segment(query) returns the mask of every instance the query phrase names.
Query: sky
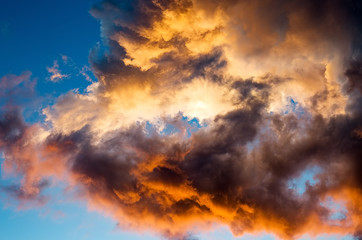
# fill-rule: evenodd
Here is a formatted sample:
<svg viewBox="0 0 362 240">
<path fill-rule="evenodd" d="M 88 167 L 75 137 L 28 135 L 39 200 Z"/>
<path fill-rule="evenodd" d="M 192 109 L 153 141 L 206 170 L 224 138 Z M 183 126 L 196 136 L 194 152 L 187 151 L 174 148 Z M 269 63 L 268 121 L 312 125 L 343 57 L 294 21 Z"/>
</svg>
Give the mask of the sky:
<svg viewBox="0 0 362 240">
<path fill-rule="evenodd" d="M 317 239 L 362 239 L 362 12 L 362 5 L 359 1 L 237 0 L 216 1 L 202 0 L 125 0 L 33 1 L 3 0 L 0 10 L 0 238 L 8 240 L 89 239 L 163 239 L 167 240 L 246 239 Z"/>
</svg>

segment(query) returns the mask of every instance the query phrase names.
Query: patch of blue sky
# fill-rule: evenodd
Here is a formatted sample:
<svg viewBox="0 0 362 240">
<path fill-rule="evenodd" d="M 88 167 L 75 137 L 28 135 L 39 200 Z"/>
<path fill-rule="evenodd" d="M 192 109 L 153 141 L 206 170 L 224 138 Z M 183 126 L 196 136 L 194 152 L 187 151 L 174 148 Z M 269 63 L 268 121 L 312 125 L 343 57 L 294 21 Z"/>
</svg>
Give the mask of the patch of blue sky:
<svg viewBox="0 0 362 240">
<path fill-rule="evenodd" d="M 178 134 L 183 134 L 185 138 L 190 138 L 193 133 L 196 132 L 202 128 L 207 127 L 208 125 L 206 121 L 202 122 L 197 118 L 191 118 L 187 116 L 182 115 L 182 113 L 178 113 L 180 114 L 180 120 L 175 120 L 175 122 L 172 118 L 168 119 L 160 119 L 158 122 L 154 123 L 150 121 L 146 121 L 144 126 L 146 134 L 149 136 L 151 136 L 156 133 L 160 134 L 162 136 L 166 136 Z"/>
<path fill-rule="evenodd" d="M 259 146 L 260 142 L 260 139 L 258 138 L 254 138 L 253 141 L 249 142 L 246 144 L 246 148 L 249 153 L 256 147 Z"/>
<path fill-rule="evenodd" d="M 199 129 L 207 127 L 208 125 L 206 121 L 200 122 L 201 121 L 197 118 L 196 117 L 192 118 L 185 116 L 182 115 L 182 120 L 185 124 L 187 126 L 186 131 L 187 137 L 191 137 L 191 136 L 193 133 L 198 131 Z"/>
<path fill-rule="evenodd" d="M 160 135 L 165 136 L 171 135 L 178 134 L 183 130 L 181 129 L 175 125 L 170 123 L 165 123 L 165 126 L 164 124 L 162 131 L 161 129 Z"/>
<path fill-rule="evenodd" d="M 327 208 L 331 211 L 329 216 L 328 220 L 333 221 L 343 220 L 346 219 L 347 209 L 346 211 L 345 203 L 342 201 L 336 201 L 330 196 L 328 196 L 325 201 L 321 203 L 321 205 Z"/>
<path fill-rule="evenodd" d="M 201 124 L 198 118 L 191 118 L 182 115 L 181 118 L 181 127 L 176 125 L 171 122 L 166 122 L 165 126 L 161 132 L 161 135 L 167 135 L 181 133 L 181 131 L 184 131 L 185 137 L 190 138 L 193 133 L 198 131 L 200 129 L 207 126 L 206 124 Z"/>
<path fill-rule="evenodd" d="M 17 240 L 21 239 L 34 240 L 61 240 L 65 239 L 70 240 L 97 240 L 101 239 L 110 240 L 130 240 L 128 239 L 139 240 L 143 239 L 156 240 L 160 238 L 148 232 L 139 233 L 122 230 L 112 218 L 103 215 L 95 211 L 89 211 L 82 202 L 73 202 L 58 200 L 58 202 L 46 205 L 39 208 L 34 208 L 26 210 L 17 210 L 12 207 L 5 208 L 0 202 L 1 211 L 0 218 L 0 227 L 1 235 L 7 240 Z"/>
<path fill-rule="evenodd" d="M 290 96 L 288 96 L 287 99 L 288 104 L 285 107 L 285 109 L 283 113 L 286 114 L 293 113 L 297 115 L 297 116 L 301 116 L 304 115 L 305 111 L 303 107 L 302 107 L 300 103 L 299 103 L 294 99 Z"/>
<path fill-rule="evenodd" d="M 146 136 L 150 137 L 157 133 L 157 130 L 155 124 L 154 124 L 149 121 L 145 121 L 144 124 L 144 131 Z M 143 124 L 140 122 L 138 122 L 138 124 Z"/>
<path fill-rule="evenodd" d="M 316 184 L 318 181 L 315 177 L 315 175 L 322 172 L 324 170 L 318 166 L 314 166 L 312 167 L 307 169 L 302 172 L 299 176 L 292 179 L 288 181 L 288 186 L 289 188 L 294 190 L 298 195 L 302 195 L 306 190 L 306 186 L 308 185 L 312 186 Z"/>
</svg>

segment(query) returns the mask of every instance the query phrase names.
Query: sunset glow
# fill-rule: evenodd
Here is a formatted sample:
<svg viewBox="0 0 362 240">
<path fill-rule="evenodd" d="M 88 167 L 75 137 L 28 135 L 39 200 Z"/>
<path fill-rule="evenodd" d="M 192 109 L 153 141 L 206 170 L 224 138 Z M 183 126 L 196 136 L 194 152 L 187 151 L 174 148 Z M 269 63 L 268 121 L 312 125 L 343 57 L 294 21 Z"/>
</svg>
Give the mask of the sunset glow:
<svg viewBox="0 0 362 240">
<path fill-rule="evenodd" d="M 62 20 L 45 30 L 37 30 L 36 17 L 25 26 L 13 24 L 21 21 L 21 14 L 6 9 L 0 18 L 3 58 L 8 58 L 0 68 L 0 103 L 1 203 L 0 220 L 10 224 L 0 233 L 1 239 L 24 239 L 11 230 L 10 221 L 5 215 L 8 211 L 17 216 L 33 210 L 41 212 L 56 203 L 75 202 L 108 221 L 106 225 L 118 229 L 114 239 L 132 239 L 121 234 L 144 234 L 139 239 L 362 239 L 362 3 L 358 1 L 238 0 L 215 1 L 203 0 L 109 0 L 81 1 L 73 6 L 71 2 L 57 3 L 65 12 L 53 13 Z M 52 6 L 37 0 L 33 10 L 40 13 L 39 21 L 52 21 Z M 28 31 L 29 27 L 34 29 L 25 48 L 19 47 L 21 31 Z M 33 35 L 40 34 L 33 44 L 45 39 L 33 54 L 31 43 Z M 64 230 L 63 239 L 77 239 L 70 230 Z M 59 218 L 70 219 L 65 208 L 57 211 Z M 83 239 L 108 239 L 104 233 L 100 238 L 90 234 Z M 49 236 L 32 234 L 34 239 L 53 239 Z M 33 60 L 24 63 L 28 56 L 34 56 L 44 56 Z M 21 11 L 33 11 L 23 5 Z M 3 4 L 12 9 L 10 1 Z"/>
</svg>

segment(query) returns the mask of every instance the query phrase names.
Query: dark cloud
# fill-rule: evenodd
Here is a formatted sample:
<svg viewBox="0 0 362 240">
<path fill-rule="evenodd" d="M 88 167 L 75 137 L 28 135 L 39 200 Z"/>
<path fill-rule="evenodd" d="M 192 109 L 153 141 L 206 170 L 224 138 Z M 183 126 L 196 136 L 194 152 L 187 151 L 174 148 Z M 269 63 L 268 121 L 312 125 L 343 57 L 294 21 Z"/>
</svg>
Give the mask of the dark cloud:
<svg viewBox="0 0 362 240">
<path fill-rule="evenodd" d="M 275 232 L 281 238 L 294 238 L 316 226 L 323 230 L 312 229 L 313 233 L 332 232 L 342 229 L 351 218 L 358 219 L 352 231 L 361 232 L 360 209 L 362 182 L 362 86 L 361 63 L 358 59 L 359 49 L 355 46 L 361 35 L 361 4 L 355 1 L 221 1 L 114 1 L 108 0 L 96 5 L 90 12 L 101 21 L 103 37 L 108 50 L 94 49 L 90 55 L 90 61 L 104 94 L 134 84 L 150 84 L 154 90 L 175 89 L 198 78 L 226 86 L 229 91 L 235 91 L 234 109 L 211 119 L 208 126 L 195 132 L 188 138 L 163 134 L 141 121 L 122 128 L 116 126 L 100 137 L 85 123 L 83 128 L 69 133 L 54 131 L 41 144 L 41 148 L 59 155 L 63 166 L 70 177 L 81 188 L 83 196 L 96 205 L 107 208 L 117 220 L 131 223 L 137 227 L 154 228 L 170 239 L 194 239 L 186 233 L 196 224 L 219 222 L 229 225 L 234 233 L 263 230 Z M 193 7 L 201 7 L 209 12 L 219 8 L 230 14 L 231 24 L 239 23 L 240 29 L 235 30 L 236 54 L 242 49 L 244 56 L 251 60 L 255 57 L 260 60 L 275 52 L 295 56 L 307 49 L 318 52 L 320 47 L 346 52 L 341 58 L 343 63 L 344 95 L 349 101 L 345 114 L 324 115 L 315 111 L 296 113 L 270 113 L 269 108 L 273 100 L 272 90 L 285 82 L 291 81 L 294 76 L 278 76 L 267 71 L 263 75 L 244 79 L 230 76 L 227 72 L 229 61 L 222 46 L 212 46 L 207 53 L 192 53 L 186 46 L 191 40 L 179 33 L 166 40 L 153 41 L 141 34 L 142 30 L 152 30 L 156 21 L 162 20 L 167 9 L 181 14 Z M 7 156 L 16 156 L 14 152 L 29 143 L 29 128 L 17 113 L 5 113 L 0 119 L 0 146 Z M 141 46 L 149 44 L 167 50 L 149 61 L 152 65 L 146 70 L 134 64 L 126 64 L 131 54 L 122 43 L 122 39 Z M 330 224 L 332 210 L 322 204 L 326 196 L 344 192 L 347 194 L 349 217 L 339 225 Z M 317 184 L 305 184 L 306 189 L 303 194 L 298 194 L 288 185 L 290 181 L 314 166 L 320 167 L 322 172 L 315 176 Z M 14 158 L 8 158 L 20 167 L 18 171 L 27 176 L 35 163 L 26 158 L 19 161 Z M 314 108 L 328 99 L 328 89 L 316 93 L 309 100 Z M 34 197 L 40 192 L 34 191 L 23 192 L 18 188 L 9 187 L 5 190 L 20 198 Z M 167 116 L 165 122 L 181 129 L 187 125 L 179 115 L 174 118 Z M 31 181 L 31 186 L 39 191 L 43 189 L 42 181 Z M 292 44 L 277 50 L 291 36 L 298 36 Z M 326 70 L 324 66 L 318 74 L 324 76 Z M 245 15 L 234 12 L 244 9 Z M 329 59 L 329 53 L 321 57 Z"/>
<path fill-rule="evenodd" d="M 5 193 L 12 198 L 11 200 L 15 199 L 17 200 L 20 207 L 25 207 L 42 206 L 48 202 L 49 198 L 38 192 L 34 192 L 32 193 L 25 190 L 19 185 L 9 185 L 5 186 L 0 186 L 0 190 Z M 48 181 L 44 180 L 34 186 L 42 192 L 45 188 L 49 187 L 49 185 Z M 13 201 L 8 201 L 11 202 Z"/>
<path fill-rule="evenodd" d="M 39 206 L 43 205 L 47 202 L 48 198 L 42 195 L 42 191 L 48 186 L 48 181 L 45 179 L 36 179 L 36 181 L 27 181 L 31 179 L 26 177 L 32 170 L 34 166 L 34 159 L 28 158 L 28 148 L 27 150 L 28 141 L 30 141 L 29 134 L 31 131 L 30 127 L 24 122 L 19 109 L 14 109 L 12 110 L 0 112 L 0 150 L 6 161 L 2 163 L 2 167 L 9 169 L 13 168 L 16 172 L 20 173 L 24 176 L 22 184 L 0 185 L 0 191 L 4 192 L 18 201 L 20 207 L 28 206 L 28 202 L 32 202 L 35 205 Z"/>
<path fill-rule="evenodd" d="M 0 78 L 0 104 L 1 108 L 9 108 L 13 107 L 16 108 L 27 104 L 28 100 L 34 97 L 34 88 L 36 84 L 35 80 L 31 79 L 31 72 L 27 71 L 18 76 L 11 74 L 6 75 Z"/>
<path fill-rule="evenodd" d="M 10 111 L 2 112 L 0 114 L 0 147 L 9 147 L 17 141 L 22 138 L 27 127 L 20 114 L 19 110 L 12 110 L 14 111 Z"/>
<path fill-rule="evenodd" d="M 91 143 L 91 137 L 86 129 L 62 137 L 55 135 L 48 139 L 49 143 L 65 146 L 64 142 L 72 142 L 73 150 L 71 163 L 73 172 L 80 175 L 85 187 L 90 194 L 101 195 L 126 212 L 139 214 L 145 211 L 154 217 L 174 222 L 171 216 L 184 216 L 195 214 L 215 214 L 210 206 L 201 203 L 200 197 L 206 194 L 210 197 L 213 204 L 235 210 L 236 214 L 229 224 L 236 233 L 254 229 L 261 217 L 283 224 L 284 228 L 278 233 L 291 237 L 298 233 L 312 214 L 316 214 L 321 222 L 330 215 L 330 210 L 320 204 L 321 200 L 329 191 L 346 187 L 362 189 L 361 173 L 362 138 L 352 133 L 356 129 L 362 129 L 361 113 L 350 116 L 336 116 L 326 120 L 320 116 L 316 116 L 303 123 L 296 115 L 276 115 L 266 118 L 269 85 L 257 83 L 250 79 L 236 82 L 234 88 L 240 90 L 240 101 L 248 102 L 246 107 L 218 116 L 210 130 L 200 130 L 184 143 L 176 143 L 171 137 L 145 134 L 141 125 L 135 125 L 126 131 L 120 130 L 116 131 L 96 146 Z M 313 186 L 309 185 L 303 196 L 299 198 L 288 186 L 288 181 L 312 165 L 320 166 L 324 172 L 318 176 L 319 183 Z M 181 188 L 182 184 L 190 186 L 196 191 L 192 197 L 187 197 L 177 200 L 172 192 L 168 192 L 168 187 Z M 241 203 L 256 209 L 251 213 L 240 207 Z M 155 190 L 153 184 L 162 185 L 162 190 Z M 248 144 L 258 141 L 252 149 L 248 149 Z M 163 156 L 158 162 L 151 159 L 157 156 Z M 260 133 L 267 125 L 271 127 L 264 133 Z M 134 193 L 136 197 L 131 197 L 129 193 Z M 343 162 L 342 166 L 337 165 Z"/>
</svg>

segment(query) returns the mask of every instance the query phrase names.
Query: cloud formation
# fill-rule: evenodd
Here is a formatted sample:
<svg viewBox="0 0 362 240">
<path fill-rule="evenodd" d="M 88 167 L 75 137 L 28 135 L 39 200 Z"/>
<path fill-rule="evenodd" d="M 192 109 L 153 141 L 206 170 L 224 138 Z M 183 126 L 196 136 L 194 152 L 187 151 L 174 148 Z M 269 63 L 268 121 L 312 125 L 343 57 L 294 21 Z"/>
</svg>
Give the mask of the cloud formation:
<svg viewBox="0 0 362 240">
<path fill-rule="evenodd" d="M 103 46 L 96 46 L 91 52 L 89 58 L 94 74 L 98 80 L 90 85 L 85 93 L 69 92 L 43 111 L 51 128 L 47 129 L 40 124 L 27 125 L 18 113 L 4 112 L 0 121 L 0 147 L 6 157 L 2 167 L 5 172 L 15 171 L 23 176 L 19 188 L 6 188 L 21 200 L 39 197 L 49 178 L 69 183 L 91 207 L 110 215 L 123 227 L 134 229 L 151 229 L 170 239 L 186 239 L 193 230 L 207 230 L 215 223 L 227 225 L 235 235 L 251 232 L 267 231 L 286 239 L 292 239 L 307 233 L 313 235 L 324 233 L 352 234 L 359 238 L 362 231 L 362 162 L 362 61 L 361 50 L 362 4 L 352 1 L 262 1 L 234 0 L 227 1 L 181 0 L 152 1 L 140 0 L 125 1 L 105 0 L 92 7 L 91 14 L 101 22 Z M 315 184 L 305 183 L 305 191 L 299 194 L 289 183 L 314 166 L 322 169 L 314 176 Z M 326 204 L 329 199 L 344 203 L 345 211 L 343 217 L 332 217 L 336 210 Z"/>
<path fill-rule="evenodd" d="M 51 74 L 49 78 L 51 82 L 58 82 L 65 78 L 69 77 L 68 75 L 64 74 L 61 73 L 59 69 L 59 65 L 57 60 L 55 60 L 52 67 L 48 67 L 46 68 L 48 72 L 49 73 Z M 67 60 L 66 56 L 62 56 L 63 61 L 66 62 Z"/>
</svg>

